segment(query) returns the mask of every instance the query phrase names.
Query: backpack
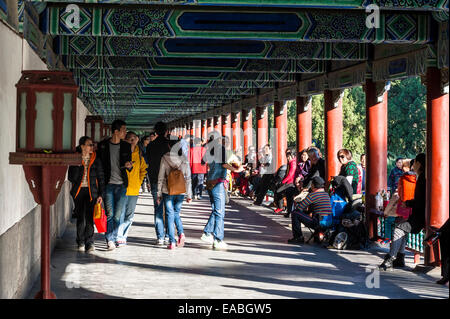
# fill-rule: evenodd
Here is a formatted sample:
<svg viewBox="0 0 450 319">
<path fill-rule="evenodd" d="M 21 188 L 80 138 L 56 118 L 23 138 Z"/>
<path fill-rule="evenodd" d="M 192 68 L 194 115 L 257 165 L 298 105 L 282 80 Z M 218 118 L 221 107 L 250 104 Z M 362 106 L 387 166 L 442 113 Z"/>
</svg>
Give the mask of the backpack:
<svg viewBox="0 0 450 319">
<path fill-rule="evenodd" d="M 336 192 L 330 196 L 331 205 L 332 209 L 332 224 L 339 224 L 341 219 L 341 217 L 344 212 L 347 205 L 347 202 L 337 193 L 339 192 Z"/>
<path fill-rule="evenodd" d="M 173 169 L 173 167 L 167 177 L 167 184 L 168 194 L 171 195 L 178 195 L 186 193 L 186 188 L 184 175 L 182 171 L 178 168 Z"/>
</svg>

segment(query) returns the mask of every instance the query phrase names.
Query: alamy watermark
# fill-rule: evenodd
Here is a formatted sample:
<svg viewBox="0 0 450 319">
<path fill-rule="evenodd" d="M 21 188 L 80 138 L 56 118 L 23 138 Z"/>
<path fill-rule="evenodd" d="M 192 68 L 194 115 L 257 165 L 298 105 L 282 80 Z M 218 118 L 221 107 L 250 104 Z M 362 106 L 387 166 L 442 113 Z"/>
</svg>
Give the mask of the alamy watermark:
<svg viewBox="0 0 450 319">
<path fill-rule="evenodd" d="M 367 266 L 366 269 L 366 273 L 369 273 L 366 278 L 365 283 L 366 287 L 370 289 L 376 288 L 380 288 L 380 272 L 378 268 L 374 266 Z"/>
<path fill-rule="evenodd" d="M 65 24 L 70 28 L 80 28 L 80 9 L 78 5 L 75 4 L 71 4 L 66 7 L 65 12 L 66 13 L 71 13 L 66 17 L 65 21 Z"/>
<path fill-rule="evenodd" d="M 371 13 L 367 16 L 366 21 L 366 27 L 369 29 L 376 28 L 380 28 L 380 9 L 378 5 L 373 4 L 366 6 L 366 13 Z"/>
</svg>

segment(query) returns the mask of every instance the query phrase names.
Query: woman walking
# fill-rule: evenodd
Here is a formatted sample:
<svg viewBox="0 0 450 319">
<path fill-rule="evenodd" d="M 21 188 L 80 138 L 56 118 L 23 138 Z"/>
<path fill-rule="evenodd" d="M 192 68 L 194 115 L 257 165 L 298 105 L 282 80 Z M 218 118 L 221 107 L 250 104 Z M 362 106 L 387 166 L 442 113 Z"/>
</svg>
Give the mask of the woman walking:
<svg viewBox="0 0 450 319">
<path fill-rule="evenodd" d="M 118 229 L 117 240 L 116 247 L 126 246 L 128 234 L 133 221 L 135 209 L 137 204 L 140 188 L 147 173 L 147 165 L 141 150 L 138 145 L 139 139 L 136 133 L 132 131 L 128 131 L 125 140 L 131 145 L 132 159 L 133 166 L 131 171 L 127 171 L 128 181 L 124 211 L 121 215 L 120 222 Z"/>
<path fill-rule="evenodd" d="M 405 266 L 404 257 L 405 248 L 408 234 L 418 234 L 425 226 L 426 189 L 426 182 L 425 178 L 426 166 L 426 156 L 424 153 L 420 153 L 415 157 L 413 168 L 418 176 L 414 193 L 414 199 L 405 201 L 402 206 L 412 208 L 412 212 L 407 221 L 403 221 L 396 225 L 390 247 L 390 252 L 385 257 L 383 263 L 378 267 L 382 270 L 385 270 L 389 268 L 403 267 Z"/>
<path fill-rule="evenodd" d="M 181 147 L 171 147 L 171 151 L 164 154 L 161 160 L 160 168 L 158 177 L 157 192 L 157 206 L 163 200 L 166 209 L 167 229 L 169 237 L 169 242 L 168 249 L 173 249 L 184 246 L 185 236 L 180 215 L 182 204 L 186 194 L 186 199 L 187 203 L 190 203 L 192 199 L 191 174 L 188 160 L 183 154 Z M 184 178 L 185 193 L 175 195 L 171 195 L 169 191 L 168 178 L 171 171 L 180 170 Z M 175 238 L 175 234 L 174 223 L 176 227 L 178 235 L 178 242 Z"/>
<path fill-rule="evenodd" d="M 104 175 L 103 168 L 99 159 L 93 149 L 93 142 L 91 138 L 87 136 L 82 136 L 79 141 L 79 145 L 76 151 L 82 154 L 82 161 L 81 165 L 74 166 L 70 166 L 68 172 L 68 180 L 72 183 L 71 196 L 73 197 L 75 205 L 75 213 L 77 220 L 77 242 L 79 251 L 85 251 L 89 253 L 95 250 L 93 238 L 94 230 L 93 212 L 95 203 L 101 203 L 105 189 Z"/>
</svg>

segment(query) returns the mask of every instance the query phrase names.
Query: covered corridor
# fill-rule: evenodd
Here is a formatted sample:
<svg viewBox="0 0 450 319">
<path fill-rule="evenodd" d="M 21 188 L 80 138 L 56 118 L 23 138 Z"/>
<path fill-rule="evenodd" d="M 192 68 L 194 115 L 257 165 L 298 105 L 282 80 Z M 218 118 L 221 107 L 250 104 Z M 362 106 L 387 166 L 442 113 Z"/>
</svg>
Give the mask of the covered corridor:
<svg viewBox="0 0 450 319">
<path fill-rule="evenodd" d="M 426 141 L 427 181 L 426 225 L 420 238 L 429 235 L 449 218 L 449 206 L 448 1 L 309 0 L 73 0 L 0 0 L 0 160 L 0 298 L 32 298 L 39 289 L 38 275 L 43 271 L 46 297 L 54 290 L 58 298 L 284 298 L 441 298 L 447 287 L 434 286 L 440 263 L 439 245 L 427 246 L 421 241 L 421 266 L 437 267 L 426 275 L 405 270 L 381 274 L 380 289 L 367 289 L 365 265 L 378 265 L 387 247 L 376 247 L 379 237 L 376 195 L 387 189 L 388 127 L 388 100 L 392 81 L 419 76 L 426 90 Z M 252 146 L 258 150 L 268 143 L 272 144 L 273 172 L 287 163 L 285 151 L 288 145 L 287 104 L 295 100 L 295 150 L 300 151 L 313 145 L 312 95 L 324 95 L 319 122 L 324 128 L 325 180 L 338 175 L 341 165 L 336 155 L 337 151 L 345 147 L 343 129 L 346 124 L 343 109 L 344 90 L 356 87 L 364 88 L 366 172 L 365 209 L 370 239 L 375 241 L 371 251 L 332 251 L 314 245 L 290 246 L 285 243 L 291 235 L 289 221 L 236 197 L 231 201 L 225 221 L 229 252 L 217 252 L 205 247 L 198 238 L 210 210 L 207 199 L 183 206 L 188 242 L 185 248 L 172 252 L 155 247 L 152 201 L 147 194 L 141 195 L 128 247 L 107 253 L 100 235 L 96 234 L 98 249 L 93 255 L 81 255 L 73 250 L 74 226 L 70 219 L 73 208 L 70 192 L 72 185 L 67 179 L 67 167 L 81 161 L 74 151 L 80 137 L 88 134 L 95 144 L 110 137 L 112 121 L 123 118 L 129 131 L 149 133 L 160 120 L 166 123 L 174 139 L 188 135 L 206 140 L 213 131 L 230 139 L 232 151 L 244 159 Z M 73 288 L 72 276 L 79 279 L 80 288 Z M 413 257 L 408 255 L 408 266 L 414 268 Z M 269 122 L 269 108 L 275 110 Z M 119 276 L 125 268 L 127 276 Z"/>
<path fill-rule="evenodd" d="M 91 254 L 76 251 L 74 225 L 69 224 L 64 236 L 57 242 L 52 258 L 52 289 L 60 299 L 96 298 L 179 299 L 258 299 L 303 298 L 309 299 L 346 298 L 391 299 L 448 298 L 448 287 L 436 285 L 435 281 L 441 273 L 436 269 L 426 274 L 410 271 L 414 266 L 412 253 L 407 258 L 407 269 L 398 271 L 380 273 L 379 286 L 367 287 L 366 281 L 377 284 L 366 277 L 371 274 L 365 268 L 373 270 L 381 261 L 386 248 L 374 246 L 369 251 L 341 251 L 323 249 L 319 244 L 290 245 L 285 242 L 291 235 L 288 219 L 273 214 L 269 208 L 249 206 L 249 200 L 234 197 L 227 206 L 225 221 L 225 234 L 229 247 L 227 251 L 216 251 L 199 239 L 210 212 L 209 198 L 183 205 L 181 216 L 187 239 L 185 247 L 167 251 L 166 246 L 155 246 L 156 238 L 153 222 L 153 201 L 149 193 L 144 193 L 140 196 L 127 246 L 107 252 L 103 234 L 95 234 L 97 250 Z M 40 288 L 38 280 L 27 298 L 32 298 Z M 310 233 L 305 228 L 305 235 Z"/>
</svg>

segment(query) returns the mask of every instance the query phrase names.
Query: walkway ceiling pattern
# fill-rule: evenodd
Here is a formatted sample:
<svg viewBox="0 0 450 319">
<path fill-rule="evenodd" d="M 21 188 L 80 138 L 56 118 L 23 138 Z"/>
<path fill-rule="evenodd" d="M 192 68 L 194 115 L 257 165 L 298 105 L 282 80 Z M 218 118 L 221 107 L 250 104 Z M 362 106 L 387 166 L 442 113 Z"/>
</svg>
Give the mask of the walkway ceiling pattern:
<svg viewBox="0 0 450 319">
<path fill-rule="evenodd" d="M 31 25 L 37 26 L 65 68 L 71 70 L 80 88 L 79 96 L 93 113 L 103 116 L 107 123 L 120 116 L 132 126 L 150 126 L 160 120 L 171 121 L 205 112 L 244 99 L 279 90 L 284 87 L 295 87 L 293 95 L 308 95 L 315 92 L 311 87 L 320 89 L 336 85 L 351 86 L 379 71 L 372 70 L 375 60 L 422 50 L 427 53 L 415 55 L 416 62 L 407 57 L 402 61 L 391 61 L 386 72 L 398 75 L 409 75 L 422 61 L 434 58 L 434 62 L 448 68 L 448 59 L 438 60 L 444 51 L 448 53 L 448 40 L 441 39 L 448 33 L 448 0 L 344 0 L 340 1 L 318 0 L 195 0 L 181 1 L 173 0 L 151 1 L 84 0 L 62 1 L 19 1 L 19 21 L 25 21 L 26 38 L 30 38 Z M 380 28 L 367 28 L 366 23 L 368 14 L 365 9 L 370 3 L 380 6 Z M 349 67 L 356 68 L 344 79 L 330 81 L 327 75 Z M 80 15 L 79 26 L 73 26 L 72 11 L 66 10 L 69 3 L 78 5 Z M 6 0 L 0 0 L 0 16 L 5 9 Z"/>
</svg>

